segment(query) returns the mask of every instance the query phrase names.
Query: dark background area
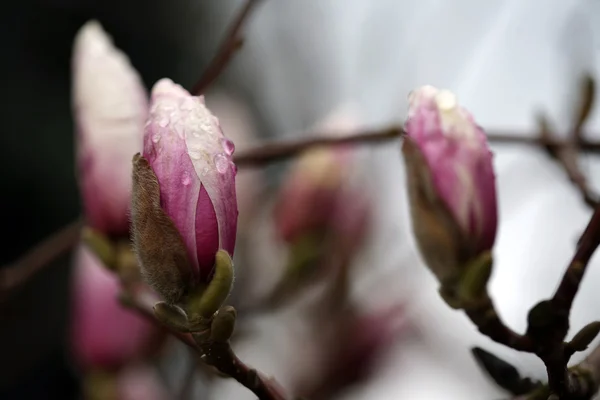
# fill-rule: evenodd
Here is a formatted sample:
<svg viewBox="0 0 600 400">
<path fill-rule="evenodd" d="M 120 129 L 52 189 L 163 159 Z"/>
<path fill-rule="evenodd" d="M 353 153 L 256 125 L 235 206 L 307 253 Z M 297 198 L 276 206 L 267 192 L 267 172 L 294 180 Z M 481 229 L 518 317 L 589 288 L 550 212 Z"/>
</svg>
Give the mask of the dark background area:
<svg viewBox="0 0 600 400">
<path fill-rule="evenodd" d="M 79 208 L 74 159 L 74 135 L 70 109 L 70 57 L 74 35 L 84 22 L 93 18 L 98 19 L 114 39 L 116 44 L 127 53 L 148 87 L 160 77 L 168 76 L 186 86 L 191 86 L 208 60 L 203 48 L 219 39 L 212 34 L 209 1 L 128 0 L 124 1 L 46 0 L 32 1 L 5 1 L 0 19 L 0 35 L 2 91 L 0 113 L 1 138 L 0 177 L 3 189 L 1 198 L 4 231 L 0 266 L 13 262 L 31 246 L 77 217 Z M 67 349 L 65 345 L 68 316 L 68 285 L 70 256 L 65 256 L 37 276 L 7 302 L 0 305 L 0 352 L 4 371 L 0 371 L 0 399 L 63 399 L 76 398 L 78 394 L 78 380 L 69 364 Z"/>
</svg>

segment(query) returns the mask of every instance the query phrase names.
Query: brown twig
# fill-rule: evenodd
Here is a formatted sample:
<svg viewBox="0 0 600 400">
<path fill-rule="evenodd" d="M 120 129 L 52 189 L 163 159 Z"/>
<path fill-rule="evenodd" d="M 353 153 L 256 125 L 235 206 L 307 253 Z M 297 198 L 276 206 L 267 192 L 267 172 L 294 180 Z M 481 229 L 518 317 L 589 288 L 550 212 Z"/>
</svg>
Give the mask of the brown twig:
<svg viewBox="0 0 600 400">
<path fill-rule="evenodd" d="M 501 320 L 489 295 L 485 293 L 480 300 L 472 307 L 466 308 L 465 312 L 469 318 L 477 327 L 480 332 L 494 341 L 516 350 L 526 352 L 533 352 L 533 347 L 531 339 L 514 331 Z"/>
<path fill-rule="evenodd" d="M 599 200 L 598 195 L 594 193 L 588 184 L 587 179 L 581 170 L 578 159 L 579 153 L 580 143 L 582 139 L 580 130 L 583 123 L 578 120 L 575 125 L 575 129 L 570 136 L 570 138 L 559 145 L 551 145 L 553 136 L 553 132 L 547 117 L 543 114 L 538 115 L 538 124 L 540 131 L 540 138 L 545 142 L 542 146 L 546 149 L 547 153 L 559 163 L 563 168 L 569 179 L 579 191 L 584 201 L 589 207 L 594 208 L 599 204 Z"/>
<path fill-rule="evenodd" d="M 203 335 L 184 333 L 170 328 L 161 324 L 175 337 L 194 350 L 220 372 L 234 379 L 250 390 L 261 400 L 286 400 L 281 390 L 273 380 L 264 377 L 254 369 L 250 368 L 237 357 L 231 348 L 229 341 L 223 342 L 199 339 Z M 139 284 L 134 287 L 125 287 L 120 299 L 122 303 L 154 323 L 159 323 L 154 314 L 153 310 L 155 299 L 149 296 L 144 284 Z"/>
<path fill-rule="evenodd" d="M 12 293 L 27 282 L 51 262 L 68 251 L 79 241 L 80 233 L 83 224 L 82 220 L 76 220 L 45 239 L 40 243 L 33 247 L 25 254 L 15 262 L 8 266 L 4 266 L 0 271 L 0 300 L 6 298 Z"/>
<path fill-rule="evenodd" d="M 592 216 L 584 232 L 579 240 L 576 252 L 569 265 L 552 299 L 554 306 L 568 312 L 572 305 L 575 296 L 578 290 L 589 262 L 596 249 L 600 244 L 600 207 L 597 207 Z"/>
<path fill-rule="evenodd" d="M 292 157 L 312 147 L 319 146 L 330 146 L 354 143 L 376 143 L 383 142 L 400 137 L 403 133 L 403 129 L 399 126 L 392 126 L 387 128 L 374 130 L 369 130 L 355 134 L 343 136 L 337 135 L 311 135 L 311 137 L 294 140 L 264 144 L 254 149 L 238 153 L 234 158 L 235 163 L 240 167 L 259 166 L 272 162 L 279 161 Z"/>
<path fill-rule="evenodd" d="M 250 390 L 261 400 L 285 400 L 285 397 L 276 383 L 271 379 L 266 378 L 254 369 L 249 367 L 236 356 L 228 342 L 202 341 L 197 342 L 204 356 L 211 360 L 211 365 L 221 372 L 234 379 Z"/>
<path fill-rule="evenodd" d="M 489 142 L 500 144 L 516 144 L 547 147 L 554 148 L 562 147 L 572 142 L 568 140 L 538 137 L 525 133 L 521 134 L 515 131 L 511 132 L 505 132 L 498 130 L 485 131 Z M 596 153 L 600 152 L 600 142 L 593 142 L 582 138 L 577 143 L 579 149 L 583 152 L 587 152 Z"/>
<path fill-rule="evenodd" d="M 121 293 L 120 298 L 122 304 L 136 312 L 150 321 L 159 324 L 155 317 L 153 309 L 155 300 L 148 296 L 141 287 L 137 287 L 135 290 L 130 288 L 124 288 L 125 290 Z M 198 350 L 198 348 L 194 340 L 190 334 L 180 332 L 169 328 L 165 326 L 165 328 L 174 336 L 182 342 L 193 349 Z"/>
<path fill-rule="evenodd" d="M 579 241 L 577 249 L 553 297 L 549 300 L 541 301 L 529 311 L 527 336 L 532 340 L 536 355 L 544 362 L 548 376 L 548 386 L 551 392 L 562 400 L 590 400 L 595 393 L 600 383 L 598 371 L 600 362 L 600 350 L 595 351 L 583 364 L 569 369 L 568 364 L 574 350 L 563 341 L 569 329 L 569 320 L 572 304 L 592 255 L 600 244 L 600 207 L 597 207 Z M 594 338 L 590 335 L 589 340 Z M 596 329 L 594 335 L 598 333 Z"/>
<path fill-rule="evenodd" d="M 191 93 L 198 95 L 203 94 L 206 89 L 223 71 L 231 59 L 233 55 L 241 46 L 243 42 L 241 35 L 241 30 L 251 11 L 261 0 L 246 0 L 246 3 L 232 23 L 225 37 L 216 54 L 197 82 L 192 88 Z"/>
</svg>

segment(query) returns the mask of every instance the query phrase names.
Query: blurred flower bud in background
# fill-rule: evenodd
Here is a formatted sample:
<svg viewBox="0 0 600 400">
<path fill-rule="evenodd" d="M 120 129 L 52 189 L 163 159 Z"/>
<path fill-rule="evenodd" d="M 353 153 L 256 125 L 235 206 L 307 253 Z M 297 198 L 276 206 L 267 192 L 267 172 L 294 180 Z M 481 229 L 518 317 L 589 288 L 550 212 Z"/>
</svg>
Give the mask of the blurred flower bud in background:
<svg viewBox="0 0 600 400">
<path fill-rule="evenodd" d="M 495 177 L 492 162 L 492 154 L 488 146 L 485 134 L 475 122 L 470 113 L 459 105 L 455 96 L 450 92 L 425 85 L 409 94 L 409 110 L 405 128 L 407 133 L 402 148 L 407 169 L 408 189 L 413 227 L 421 254 L 427 264 L 440 280 L 455 279 L 466 264 L 484 252 L 491 250 L 495 240 L 497 225 L 497 211 Z"/>
<path fill-rule="evenodd" d="M 80 246 L 76 255 L 72 285 L 71 339 L 73 356 L 77 364 L 85 371 L 96 369 L 117 369 L 129 362 L 142 359 L 153 353 L 163 334 L 162 329 L 121 305 L 118 298 L 121 288 L 117 276 L 103 266 L 85 246 Z"/>
<path fill-rule="evenodd" d="M 321 275 L 344 268 L 351 264 L 355 255 L 360 248 L 370 229 L 372 212 L 370 196 L 362 191 L 358 172 L 359 150 L 350 145 L 340 145 L 333 147 L 319 147 L 308 150 L 293 162 L 289 174 L 283 178 L 282 186 L 275 200 L 274 211 L 275 235 L 288 246 L 288 259 L 286 269 L 277 289 L 273 292 L 272 300 L 291 297 L 297 288 L 304 287 L 300 283 L 307 283 L 317 274 Z M 352 107 L 346 106 L 337 109 L 316 126 L 316 131 L 331 132 L 335 135 L 348 135 L 358 128 L 356 112 Z"/>
<path fill-rule="evenodd" d="M 295 160 L 290 171 L 284 180 L 276 201 L 274 214 L 276 229 L 278 236 L 288 243 L 292 243 L 301 236 L 319 231 L 329 230 L 335 225 L 336 215 L 343 214 L 345 209 L 352 206 L 354 193 L 350 188 L 352 175 L 355 170 L 356 150 L 348 144 L 334 147 L 317 147 L 306 151 Z M 350 106 L 342 107 L 328 115 L 326 119 L 317 125 L 316 130 L 327 132 L 331 131 L 339 135 L 351 134 L 357 127 L 355 112 Z"/>
<path fill-rule="evenodd" d="M 353 154 L 353 149 L 347 145 L 332 147 L 317 147 L 307 150 L 295 160 L 280 189 L 275 206 L 274 215 L 277 233 L 279 237 L 288 243 L 292 243 L 301 236 L 325 229 L 330 225 L 333 215 L 349 177 Z M 326 120 L 317 125 L 318 130 L 339 132 L 341 134 L 347 134 L 357 127 L 353 116 L 349 115 L 347 110 L 343 109 L 328 116 Z"/>
<path fill-rule="evenodd" d="M 312 367 L 303 369 L 297 376 L 293 386 L 296 392 L 307 398 L 316 400 L 336 398 L 340 395 L 367 383 L 373 377 L 381 362 L 392 350 L 399 340 L 406 339 L 415 332 L 404 304 L 398 303 L 393 305 L 380 306 L 371 311 L 360 311 L 356 304 L 329 316 L 327 323 L 319 324 L 312 341 L 314 356 Z"/>
<path fill-rule="evenodd" d="M 146 365 L 135 365 L 124 369 L 118 375 L 116 381 L 116 386 L 117 400 L 167 400 L 172 397 L 164 386 L 158 373 L 154 368 Z"/>
<path fill-rule="evenodd" d="M 126 55 L 113 46 L 112 41 L 97 21 L 90 21 L 81 28 L 76 37 L 73 52 L 72 102 L 77 132 L 77 157 L 80 189 L 87 222 L 92 228 L 107 235 L 118 236 L 127 236 L 129 231 L 129 220 L 128 213 L 131 197 L 131 157 L 141 150 L 144 126 L 147 115 L 147 93 L 138 74 L 131 65 Z"/>
<path fill-rule="evenodd" d="M 134 187 L 132 219 L 135 245 L 145 277 L 167 301 L 175 303 L 191 288 L 209 281 L 213 270 L 216 252 L 221 248 L 232 256 L 235 248 L 238 212 L 236 198 L 235 178 L 237 169 L 232 160 L 235 145 L 224 136 L 217 119 L 205 106 L 204 98 L 190 95 L 185 89 L 168 79 L 163 79 L 156 83 L 152 91 L 150 115 L 145 131 L 143 157 L 136 156 L 134 160 Z"/>
</svg>

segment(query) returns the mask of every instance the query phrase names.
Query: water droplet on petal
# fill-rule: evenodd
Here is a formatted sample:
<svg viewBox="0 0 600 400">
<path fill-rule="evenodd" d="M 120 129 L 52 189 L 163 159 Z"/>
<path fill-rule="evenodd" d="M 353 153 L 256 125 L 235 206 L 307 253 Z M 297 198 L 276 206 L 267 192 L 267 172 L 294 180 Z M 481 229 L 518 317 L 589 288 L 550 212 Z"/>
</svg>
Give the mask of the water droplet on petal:
<svg viewBox="0 0 600 400">
<path fill-rule="evenodd" d="M 191 182 L 191 179 L 190 174 L 188 171 L 184 171 L 182 176 L 182 180 L 181 181 L 184 186 L 188 186 Z"/>
<path fill-rule="evenodd" d="M 207 167 L 205 167 L 202 172 L 202 176 L 206 176 L 209 171 L 209 168 Z"/>
<path fill-rule="evenodd" d="M 164 115 L 165 116 L 161 116 L 158 121 L 158 125 L 163 128 L 164 128 L 169 124 L 169 120 L 168 116 Z"/>
<path fill-rule="evenodd" d="M 229 166 L 229 159 L 223 154 L 217 154 L 214 160 L 217 171 L 222 174 L 226 172 Z"/>
<path fill-rule="evenodd" d="M 200 129 L 205 132 L 209 134 L 213 133 L 212 132 L 212 126 L 210 122 L 205 120 L 202 120 L 200 123 Z"/>
<path fill-rule="evenodd" d="M 189 111 L 194 109 L 195 103 L 194 99 L 191 97 L 186 97 L 182 99 L 180 105 L 180 109 L 185 111 Z"/>
<path fill-rule="evenodd" d="M 230 140 L 226 138 L 224 138 L 222 144 L 223 144 L 223 148 L 226 154 L 230 156 L 234 153 L 235 149 L 235 144 Z"/>
<path fill-rule="evenodd" d="M 158 143 L 160 141 L 161 137 L 160 133 L 155 133 L 152 137 L 152 142 L 154 143 Z"/>
<path fill-rule="evenodd" d="M 199 160 L 201 157 L 201 155 L 199 151 L 195 150 L 188 150 L 188 153 L 191 158 L 195 160 Z"/>
</svg>

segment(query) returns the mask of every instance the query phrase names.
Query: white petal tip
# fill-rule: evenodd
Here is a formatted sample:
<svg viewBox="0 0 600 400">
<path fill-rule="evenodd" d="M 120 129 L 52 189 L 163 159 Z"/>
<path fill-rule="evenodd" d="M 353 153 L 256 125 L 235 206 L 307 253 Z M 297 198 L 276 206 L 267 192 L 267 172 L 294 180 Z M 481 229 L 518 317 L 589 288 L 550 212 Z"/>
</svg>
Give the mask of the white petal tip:
<svg viewBox="0 0 600 400">
<path fill-rule="evenodd" d="M 435 96 L 435 100 L 437 105 L 440 110 L 451 110 L 457 107 L 458 103 L 456 96 L 451 92 L 447 90 L 440 90 Z"/>
<path fill-rule="evenodd" d="M 75 38 L 74 52 L 78 54 L 82 53 L 97 56 L 104 54 L 112 50 L 113 48 L 112 38 L 108 35 L 99 22 L 95 20 L 90 20 L 80 28 Z"/>
<path fill-rule="evenodd" d="M 152 89 L 152 96 L 162 95 L 185 96 L 191 96 L 181 85 L 174 83 L 171 79 L 167 78 L 163 78 L 156 82 Z"/>
</svg>

